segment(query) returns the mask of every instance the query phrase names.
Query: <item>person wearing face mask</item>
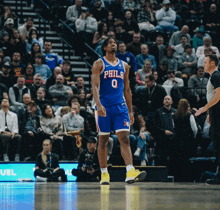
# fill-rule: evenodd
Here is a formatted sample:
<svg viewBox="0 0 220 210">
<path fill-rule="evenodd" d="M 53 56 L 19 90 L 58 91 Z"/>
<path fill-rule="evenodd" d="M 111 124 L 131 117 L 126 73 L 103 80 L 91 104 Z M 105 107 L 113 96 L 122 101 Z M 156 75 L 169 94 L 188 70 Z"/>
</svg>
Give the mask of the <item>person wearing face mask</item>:
<svg viewBox="0 0 220 210">
<path fill-rule="evenodd" d="M 71 87 L 64 85 L 64 80 L 65 82 L 63 75 L 57 75 L 56 80 L 56 84 L 50 87 L 49 89 L 49 93 L 51 97 L 54 104 L 54 107 L 55 109 L 59 107 L 60 106 L 67 106 L 67 103 L 69 96 L 73 95 L 73 93 Z"/>
</svg>

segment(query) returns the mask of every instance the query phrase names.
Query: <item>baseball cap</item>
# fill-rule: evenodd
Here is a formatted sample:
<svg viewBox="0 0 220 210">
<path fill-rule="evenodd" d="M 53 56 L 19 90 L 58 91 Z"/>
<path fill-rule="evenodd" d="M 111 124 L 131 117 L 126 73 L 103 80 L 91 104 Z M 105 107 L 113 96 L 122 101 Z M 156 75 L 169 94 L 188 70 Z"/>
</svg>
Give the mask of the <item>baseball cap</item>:
<svg viewBox="0 0 220 210">
<path fill-rule="evenodd" d="M 170 45 L 167 49 L 167 50 L 171 50 L 175 51 L 176 50 L 172 47 Z"/>
<path fill-rule="evenodd" d="M 10 68 L 11 63 L 9 61 L 5 61 L 3 64 L 3 67 Z"/>
<path fill-rule="evenodd" d="M 8 18 L 5 23 L 6 24 L 14 24 L 14 20 L 12 18 Z"/>
<path fill-rule="evenodd" d="M 30 105 L 36 106 L 38 105 L 34 102 L 36 101 L 31 100 L 33 101 L 31 101 L 27 104 Z"/>
<path fill-rule="evenodd" d="M 162 4 L 170 4 L 172 3 L 168 0 L 164 0 Z"/>
</svg>

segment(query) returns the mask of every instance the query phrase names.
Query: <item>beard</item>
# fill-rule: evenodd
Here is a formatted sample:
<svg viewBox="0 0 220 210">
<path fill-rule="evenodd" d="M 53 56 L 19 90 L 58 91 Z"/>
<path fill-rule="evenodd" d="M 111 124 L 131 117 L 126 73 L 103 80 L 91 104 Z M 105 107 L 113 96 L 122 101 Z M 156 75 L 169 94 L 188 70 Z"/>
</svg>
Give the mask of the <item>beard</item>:
<svg viewBox="0 0 220 210">
<path fill-rule="evenodd" d="M 57 87 L 62 88 L 63 86 L 63 84 L 61 83 L 57 83 Z"/>
</svg>

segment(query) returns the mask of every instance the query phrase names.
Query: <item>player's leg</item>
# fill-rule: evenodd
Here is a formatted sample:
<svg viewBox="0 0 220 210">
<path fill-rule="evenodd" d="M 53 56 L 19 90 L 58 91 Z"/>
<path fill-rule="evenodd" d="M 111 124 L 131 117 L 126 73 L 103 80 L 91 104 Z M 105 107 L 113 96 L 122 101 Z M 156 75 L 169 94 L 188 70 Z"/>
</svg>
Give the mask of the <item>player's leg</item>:
<svg viewBox="0 0 220 210">
<path fill-rule="evenodd" d="M 100 184 L 103 185 L 108 185 L 110 181 L 109 172 L 108 174 L 107 165 L 107 148 L 108 140 L 110 135 L 111 129 L 111 123 L 110 114 L 108 108 L 106 108 L 106 117 L 102 117 L 98 116 L 97 112 L 95 110 L 95 114 L 97 129 L 99 134 L 98 151 L 98 155 L 101 172 L 101 179 Z"/>
<path fill-rule="evenodd" d="M 120 143 L 121 154 L 124 160 L 126 167 L 127 174 L 126 175 L 126 180 L 124 180 L 128 183 L 132 183 L 136 181 L 140 181 L 144 180 L 146 176 L 146 172 L 141 172 L 133 167 L 133 161 L 132 154 L 130 146 L 130 141 L 129 137 L 130 129 L 130 123 L 127 106 L 125 104 L 121 104 L 116 106 L 115 105 L 113 124 L 113 128 L 115 131 L 117 135 L 118 139 Z"/>
</svg>

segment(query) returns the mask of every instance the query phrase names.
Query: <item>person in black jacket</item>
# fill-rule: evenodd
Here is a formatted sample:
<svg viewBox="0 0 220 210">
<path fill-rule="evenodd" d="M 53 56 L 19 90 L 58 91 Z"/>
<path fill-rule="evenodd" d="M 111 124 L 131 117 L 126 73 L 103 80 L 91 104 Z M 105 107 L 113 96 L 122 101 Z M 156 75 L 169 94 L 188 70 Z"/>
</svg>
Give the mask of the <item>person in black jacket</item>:
<svg viewBox="0 0 220 210">
<path fill-rule="evenodd" d="M 174 130 L 173 117 L 176 111 L 176 109 L 172 108 L 172 103 L 173 103 L 172 99 L 168 94 L 166 97 L 165 95 L 163 102 L 164 106 L 163 107 L 156 110 L 154 118 L 154 124 L 156 128 L 156 133 L 155 137 L 156 145 L 156 153 L 157 157 L 156 164 L 159 165 L 168 165 L 167 161 L 170 155 L 170 150 L 172 150 L 172 145 L 171 138 L 172 140 Z"/>
<path fill-rule="evenodd" d="M 154 131 L 153 124 L 153 120 L 155 112 L 155 111 L 163 106 L 163 102 L 164 98 L 167 94 L 164 88 L 160 85 L 156 84 L 154 76 L 151 73 L 150 75 L 146 75 L 145 82 L 146 87 L 142 90 L 140 92 L 138 97 L 139 99 L 139 104 L 138 102 L 139 107 L 138 107 L 145 118 L 146 120 L 146 126 L 149 132 L 150 131 L 152 134 Z"/>
<path fill-rule="evenodd" d="M 72 171 L 72 175 L 77 176 L 77 182 L 98 181 L 97 177 L 100 177 L 101 173 L 99 164 L 98 160 L 97 149 L 96 150 L 97 145 L 97 141 L 96 137 L 89 136 L 87 144 L 87 149 L 84 150 L 80 153 L 79 158 L 79 164 L 77 169 L 73 169 Z"/>
<path fill-rule="evenodd" d="M 59 164 L 59 158 L 57 154 L 51 153 L 52 145 L 51 141 L 48 139 L 47 139 L 43 141 L 43 151 L 37 155 L 35 168 L 34 175 L 36 177 L 36 181 L 44 182 L 47 181 L 67 181 L 67 178 L 63 169 L 60 169 Z"/>
</svg>

